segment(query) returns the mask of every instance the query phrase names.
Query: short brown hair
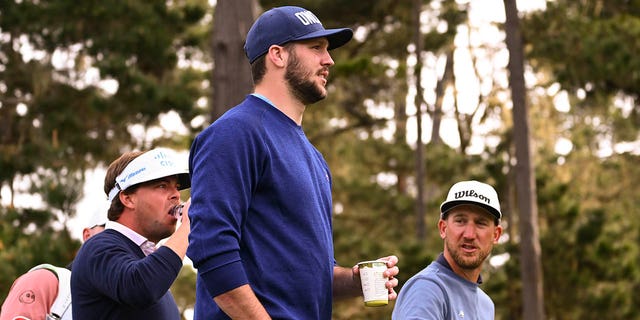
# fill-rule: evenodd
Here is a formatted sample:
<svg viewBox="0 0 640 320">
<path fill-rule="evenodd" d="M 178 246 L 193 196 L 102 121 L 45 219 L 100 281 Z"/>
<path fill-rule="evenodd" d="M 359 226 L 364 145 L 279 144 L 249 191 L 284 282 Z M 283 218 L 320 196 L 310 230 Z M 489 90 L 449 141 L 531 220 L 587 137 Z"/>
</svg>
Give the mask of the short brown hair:
<svg viewBox="0 0 640 320">
<path fill-rule="evenodd" d="M 264 54 L 259 57 L 251 64 L 251 68 L 252 78 L 254 85 L 256 85 L 260 83 L 264 77 L 266 73 L 266 55 L 268 54 Z M 291 53 L 293 49 L 294 51 L 294 46 L 296 42 L 289 42 L 281 46 L 287 51 Z"/>
<path fill-rule="evenodd" d="M 110 191 L 115 187 L 117 177 L 126 167 L 133 160 L 145 152 L 139 151 L 132 151 L 123 154 L 117 159 L 112 162 L 109 166 L 106 173 L 104 183 L 104 192 L 108 196 Z M 124 210 L 124 206 L 117 195 L 112 201 L 108 210 L 108 218 L 110 221 L 114 221 L 118 219 Z M 127 193 L 133 192 L 136 188 L 130 188 L 127 189 Z"/>
<path fill-rule="evenodd" d="M 265 55 L 262 55 L 254 61 L 251 65 L 251 69 L 252 79 L 254 84 L 258 84 L 263 78 L 266 72 Z"/>
</svg>

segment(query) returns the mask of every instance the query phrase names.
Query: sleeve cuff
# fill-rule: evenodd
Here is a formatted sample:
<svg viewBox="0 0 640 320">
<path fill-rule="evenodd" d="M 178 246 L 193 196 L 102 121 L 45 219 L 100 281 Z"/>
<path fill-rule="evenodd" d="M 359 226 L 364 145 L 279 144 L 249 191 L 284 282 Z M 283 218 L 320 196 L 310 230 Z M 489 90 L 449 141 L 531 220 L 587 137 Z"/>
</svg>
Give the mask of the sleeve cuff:
<svg viewBox="0 0 640 320">
<path fill-rule="evenodd" d="M 236 261 L 200 274 L 206 288 L 212 297 L 215 297 L 221 294 L 246 284 L 248 284 L 248 279 L 247 277 L 241 261 Z"/>
</svg>

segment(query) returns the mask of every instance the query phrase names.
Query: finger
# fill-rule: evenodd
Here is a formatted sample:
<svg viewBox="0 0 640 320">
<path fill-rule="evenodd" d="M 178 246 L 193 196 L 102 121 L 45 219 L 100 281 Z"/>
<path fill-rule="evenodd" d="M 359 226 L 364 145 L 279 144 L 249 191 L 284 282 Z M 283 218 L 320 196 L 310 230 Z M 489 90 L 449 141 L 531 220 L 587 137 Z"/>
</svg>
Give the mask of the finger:
<svg viewBox="0 0 640 320">
<path fill-rule="evenodd" d="M 358 265 L 356 265 L 352 267 L 352 274 L 355 276 L 359 276 L 359 274 L 360 274 Z"/>
<path fill-rule="evenodd" d="M 385 285 L 388 289 L 393 290 L 393 288 L 397 286 L 399 283 L 398 279 L 392 277 L 388 279 L 388 280 L 385 284 Z"/>
<path fill-rule="evenodd" d="M 393 267 L 388 269 L 384 271 L 384 275 L 388 278 L 392 278 L 397 275 L 399 274 L 399 268 L 396 266 Z"/>
<path fill-rule="evenodd" d="M 378 259 L 379 260 L 385 261 L 387 265 L 387 267 L 391 267 L 395 266 L 398 262 L 399 261 L 396 255 L 391 255 L 389 256 L 388 256 Z"/>
<path fill-rule="evenodd" d="M 397 297 L 397 293 L 394 291 L 396 290 L 390 289 L 388 297 L 388 301 L 389 300 L 391 301 L 396 299 Z"/>
</svg>

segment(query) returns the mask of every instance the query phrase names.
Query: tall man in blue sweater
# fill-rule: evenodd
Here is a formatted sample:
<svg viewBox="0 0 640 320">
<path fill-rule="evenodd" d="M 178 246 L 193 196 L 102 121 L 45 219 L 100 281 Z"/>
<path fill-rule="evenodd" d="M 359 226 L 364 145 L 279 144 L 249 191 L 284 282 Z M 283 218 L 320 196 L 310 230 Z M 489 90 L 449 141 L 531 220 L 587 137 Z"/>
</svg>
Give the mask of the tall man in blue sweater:
<svg viewBox="0 0 640 320">
<path fill-rule="evenodd" d="M 329 69 L 334 63 L 328 51 L 346 44 L 353 37 L 350 29 L 325 29 L 314 14 L 302 8 L 289 6 L 270 9 L 258 18 L 247 34 L 245 51 L 251 65 L 255 92 L 226 113 L 197 137 L 191 147 L 190 166 L 192 174 L 192 205 L 190 213 L 192 228 L 187 254 L 198 270 L 195 312 L 195 319 L 331 319 L 333 297 L 353 297 L 361 294 L 358 269 L 341 267 L 335 262 L 332 238 L 332 222 L 331 175 L 324 158 L 307 139 L 301 125 L 306 106 L 325 98 Z M 386 283 L 391 301 L 396 298 L 397 256 L 388 256 L 385 274 L 391 279 Z"/>
<path fill-rule="evenodd" d="M 466 319 L 491 320 L 495 318 L 494 304 L 487 294 L 482 291 L 479 286 L 482 282 L 480 274 L 483 263 L 489 255 L 494 245 L 502 234 L 500 203 L 496 192 L 490 185 L 476 181 L 463 181 L 455 184 L 450 188 L 446 201 L 441 204 L 441 217 L 438 223 L 439 234 L 444 241 L 444 251 L 438 258 L 423 270 L 407 281 L 401 290 L 394 308 L 392 320 L 412 319 L 417 320 L 443 320 Z"/>
<path fill-rule="evenodd" d="M 104 189 L 110 203 L 107 222 L 104 231 L 88 240 L 81 248 L 73 264 L 71 283 L 74 319 L 132 319 L 177 320 L 181 319 L 176 303 L 168 290 L 180 271 L 187 247 L 190 224 L 187 214 L 183 214 L 181 218 L 173 215 L 173 208 L 180 203 L 180 191 L 190 186 L 189 173 L 171 150 L 159 148 L 144 152 L 127 152 L 110 164 L 105 177 Z M 155 249 L 157 242 L 168 237 L 163 245 Z M 181 225 L 176 229 L 177 219 L 181 219 Z M 188 202 L 183 209 L 188 210 Z"/>
</svg>

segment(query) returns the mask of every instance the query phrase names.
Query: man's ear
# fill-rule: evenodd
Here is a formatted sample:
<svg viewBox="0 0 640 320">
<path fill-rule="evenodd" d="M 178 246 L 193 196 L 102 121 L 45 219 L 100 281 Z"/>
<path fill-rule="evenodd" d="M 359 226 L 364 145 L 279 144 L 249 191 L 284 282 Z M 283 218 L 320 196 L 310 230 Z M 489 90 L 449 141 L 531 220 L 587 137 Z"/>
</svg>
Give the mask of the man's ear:
<svg viewBox="0 0 640 320">
<path fill-rule="evenodd" d="M 276 66 L 282 68 L 286 66 L 285 57 L 286 53 L 287 54 L 285 49 L 281 46 L 275 45 L 271 45 L 266 54 L 266 60 L 267 60 Z"/>
<path fill-rule="evenodd" d="M 503 227 L 501 225 L 497 225 L 494 232 L 494 244 L 498 243 L 498 241 L 500 237 L 503 232 Z"/>
<path fill-rule="evenodd" d="M 438 228 L 440 235 L 441 238 L 444 239 L 445 239 L 446 233 L 447 223 L 445 220 L 441 219 L 438 222 Z"/>
<path fill-rule="evenodd" d="M 118 196 L 119 196 L 119 199 L 123 205 L 127 208 L 132 209 L 135 207 L 135 193 L 126 194 L 125 192 L 120 192 Z"/>
</svg>

